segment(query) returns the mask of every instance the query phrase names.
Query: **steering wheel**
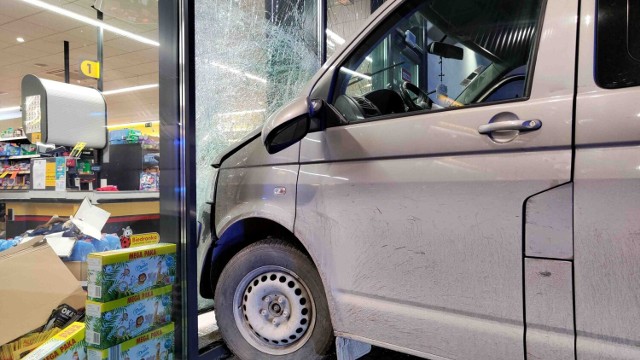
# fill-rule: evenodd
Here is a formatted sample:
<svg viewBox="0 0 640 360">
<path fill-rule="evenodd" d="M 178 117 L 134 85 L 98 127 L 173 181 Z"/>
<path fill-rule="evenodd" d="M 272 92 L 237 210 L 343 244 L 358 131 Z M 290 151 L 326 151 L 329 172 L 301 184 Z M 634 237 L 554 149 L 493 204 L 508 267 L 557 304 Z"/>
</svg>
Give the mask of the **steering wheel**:
<svg viewBox="0 0 640 360">
<path fill-rule="evenodd" d="M 400 87 L 400 94 L 405 104 L 406 104 L 410 111 L 414 111 L 427 110 L 431 109 L 433 103 L 428 94 L 423 91 L 414 84 L 405 80 Z M 417 99 L 415 101 L 411 99 L 410 93 L 417 95 Z"/>
</svg>

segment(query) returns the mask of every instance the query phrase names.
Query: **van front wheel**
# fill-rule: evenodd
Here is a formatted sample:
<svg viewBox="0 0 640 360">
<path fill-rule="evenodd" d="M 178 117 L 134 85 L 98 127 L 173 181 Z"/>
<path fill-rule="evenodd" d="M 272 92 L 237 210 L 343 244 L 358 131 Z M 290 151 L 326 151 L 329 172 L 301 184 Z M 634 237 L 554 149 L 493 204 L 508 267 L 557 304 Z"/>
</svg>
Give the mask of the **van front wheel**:
<svg viewBox="0 0 640 360">
<path fill-rule="evenodd" d="M 321 280 L 315 268 L 309 258 L 293 246 L 282 240 L 266 239 L 253 244 L 242 250 L 231 259 L 222 272 L 215 291 L 215 314 L 223 339 L 234 354 L 243 360 L 262 359 L 321 359 L 330 352 L 333 345 L 333 333 L 326 298 Z"/>
</svg>

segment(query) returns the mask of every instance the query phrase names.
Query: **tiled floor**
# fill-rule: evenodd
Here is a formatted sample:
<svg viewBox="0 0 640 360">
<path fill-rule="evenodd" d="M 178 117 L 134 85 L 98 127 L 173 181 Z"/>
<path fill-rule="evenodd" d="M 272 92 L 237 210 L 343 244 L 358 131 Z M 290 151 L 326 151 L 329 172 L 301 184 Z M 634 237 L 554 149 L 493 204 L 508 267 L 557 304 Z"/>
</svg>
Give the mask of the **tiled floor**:
<svg viewBox="0 0 640 360">
<path fill-rule="evenodd" d="M 215 320 L 215 316 L 213 312 L 202 314 L 198 317 L 199 341 L 199 346 L 202 348 L 221 339 L 217 329 L 218 329 Z M 418 358 L 384 349 L 374 348 L 371 353 L 360 359 L 367 360 L 417 360 Z M 327 360 L 335 360 L 336 356 L 332 356 Z M 230 357 L 229 359 L 238 360 L 234 357 Z"/>
</svg>

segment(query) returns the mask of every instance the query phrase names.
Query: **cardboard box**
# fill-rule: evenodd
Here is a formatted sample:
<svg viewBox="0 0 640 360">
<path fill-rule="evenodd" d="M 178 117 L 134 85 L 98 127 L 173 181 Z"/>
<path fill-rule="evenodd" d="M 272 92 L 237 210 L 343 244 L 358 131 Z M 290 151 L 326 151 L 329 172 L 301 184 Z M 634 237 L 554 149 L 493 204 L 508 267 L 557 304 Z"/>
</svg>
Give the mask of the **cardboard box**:
<svg viewBox="0 0 640 360">
<path fill-rule="evenodd" d="M 29 332 L 43 325 L 49 317 L 52 310 L 65 303 L 76 309 L 80 309 L 85 307 L 86 296 L 79 283 L 43 238 L 39 236 L 10 249 L 0 252 L 0 292 L 1 296 L 0 317 L 2 324 L 10 324 L 10 326 L 0 326 L 0 344 L 4 344 Z"/>
<path fill-rule="evenodd" d="M 103 350 L 91 348 L 87 348 L 87 360 L 94 360 L 129 359 L 146 359 L 173 360 L 175 348 L 174 329 L 174 323 L 170 324 L 144 334 L 108 349 Z"/>
<path fill-rule="evenodd" d="M 87 261 L 88 266 L 88 289 L 89 299 L 94 301 L 105 302 L 131 295 L 139 292 L 172 284 L 175 280 L 176 268 L 176 244 L 156 244 L 126 249 L 122 249 L 89 254 Z"/>
<path fill-rule="evenodd" d="M 146 291 L 124 298 L 105 303 L 101 303 L 93 301 L 87 301 L 86 310 L 86 341 L 89 346 L 98 349 L 105 349 L 124 342 L 165 324 L 171 322 L 172 290 L 172 285 L 161 288 Z"/>
<path fill-rule="evenodd" d="M 76 360 L 86 358 L 86 345 L 84 340 L 85 334 L 85 323 L 74 322 L 23 358 L 23 360 L 50 360 L 54 359 L 63 360 Z"/>
<path fill-rule="evenodd" d="M 68 261 L 63 263 L 65 264 L 65 265 L 68 269 L 75 277 L 78 281 L 87 281 L 87 264 L 86 262 L 78 261 Z"/>
</svg>

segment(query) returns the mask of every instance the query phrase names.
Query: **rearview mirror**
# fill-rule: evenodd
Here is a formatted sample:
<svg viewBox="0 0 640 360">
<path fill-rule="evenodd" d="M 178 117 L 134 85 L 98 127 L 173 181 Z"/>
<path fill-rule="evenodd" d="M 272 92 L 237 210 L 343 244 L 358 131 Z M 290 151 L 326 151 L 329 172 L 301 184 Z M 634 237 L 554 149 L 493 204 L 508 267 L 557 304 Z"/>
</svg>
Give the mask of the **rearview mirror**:
<svg viewBox="0 0 640 360">
<path fill-rule="evenodd" d="M 441 42 L 432 42 L 427 49 L 428 53 L 432 54 L 446 58 L 459 60 L 463 60 L 463 55 L 464 53 L 462 48 L 457 46 L 448 44 Z"/>
<path fill-rule="evenodd" d="M 262 131 L 262 139 L 268 153 L 274 154 L 296 143 L 306 136 L 310 128 L 309 104 L 307 98 L 298 98 L 280 109 L 267 119 Z"/>
</svg>

